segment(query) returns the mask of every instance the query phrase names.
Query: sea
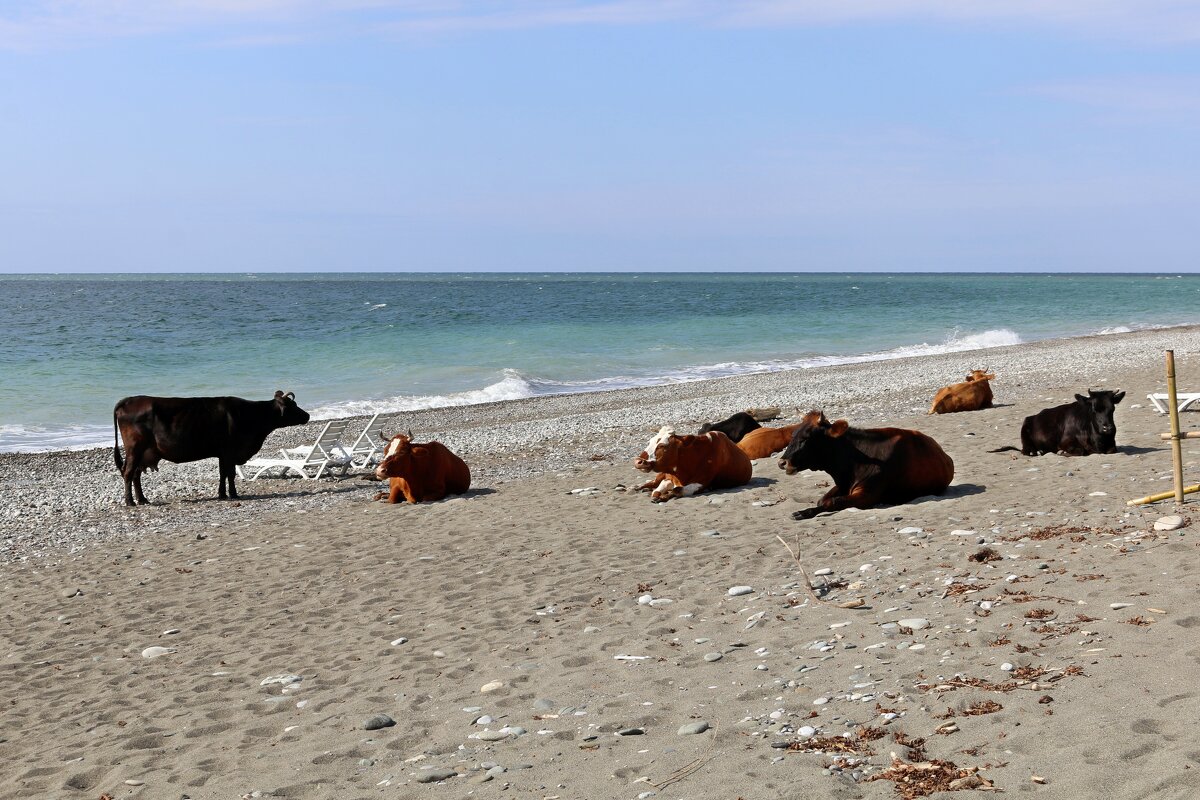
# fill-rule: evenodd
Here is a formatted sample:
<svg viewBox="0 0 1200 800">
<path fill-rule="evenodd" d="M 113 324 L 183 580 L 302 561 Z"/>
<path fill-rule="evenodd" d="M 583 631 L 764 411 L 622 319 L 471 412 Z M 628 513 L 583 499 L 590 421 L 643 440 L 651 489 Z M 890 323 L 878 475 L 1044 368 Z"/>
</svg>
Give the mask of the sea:
<svg viewBox="0 0 1200 800">
<path fill-rule="evenodd" d="M 127 395 L 271 397 L 276 389 L 295 392 L 299 404 L 317 419 L 694 381 L 716 377 L 991 348 L 1039 340 L 1200 323 L 1200 275 L 1086 274 L 471 273 L 467 274 L 306 273 L 302 274 L 0 275 L 0 452 L 83 448 L 113 443 L 112 407 Z"/>
</svg>

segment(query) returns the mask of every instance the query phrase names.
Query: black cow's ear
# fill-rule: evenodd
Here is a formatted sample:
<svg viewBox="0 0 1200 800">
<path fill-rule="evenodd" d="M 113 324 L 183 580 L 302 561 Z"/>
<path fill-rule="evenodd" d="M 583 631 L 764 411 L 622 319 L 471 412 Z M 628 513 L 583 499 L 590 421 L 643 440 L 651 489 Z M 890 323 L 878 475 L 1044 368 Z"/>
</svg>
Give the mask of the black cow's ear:
<svg viewBox="0 0 1200 800">
<path fill-rule="evenodd" d="M 282 397 L 284 396 L 284 392 L 281 390 L 277 390 L 274 394 L 274 398 L 277 400 Z"/>
<path fill-rule="evenodd" d="M 1120 403 L 1123 398 L 1124 398 L 1126 393 L 1122 390 L 1118 390 L 1113 396 L 1113 401 L 1114 405 Z"/>
<path fill-rule="evenodd" d="M 1079 394 L 1075 394 L 1075 399 L 1080 402 L 1089 403 L 1090 398 Z"/>
</svg>

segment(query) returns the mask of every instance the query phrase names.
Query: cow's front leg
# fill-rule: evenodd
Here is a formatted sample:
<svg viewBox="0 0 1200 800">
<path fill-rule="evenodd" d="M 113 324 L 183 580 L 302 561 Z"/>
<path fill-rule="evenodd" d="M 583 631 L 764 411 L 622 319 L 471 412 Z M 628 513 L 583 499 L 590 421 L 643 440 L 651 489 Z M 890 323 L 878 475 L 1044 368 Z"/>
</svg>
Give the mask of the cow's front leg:
<svg viewBox="0 0 1200 800">
<path fill-rule="evenodd" d="M 683 489 L 683 485 L 677 476 L 671 475 L 665 475 L 663 480 L 654 489 L 651 494 L 651 500 L 654 502 L 666 502 L 673 498 L 681 496 Z"/>
<path fill-rule="evenodd" d="M 646 491 L 651 491 L 662 483 L 668 476 L 663 473 L 659 473 L 655 477 L 641 485 L 635 486 L 635 491 L 641 492 Z"/>
<path fill-rule="evenodd" d="M 234 500 L 238 499 L 238 495 L 235 482 L 236 476 L 236 465 L 231 461 L 225 465 L 225 470 L 227 478 L 228 490 L 229 499 Z"/>
<path fill-rule="evenodd" d="M 387 501 L 390 505 L 406 501 L 412 502 L 409 498 L 411 494 L 411 490 L 406 481 L 402 478 L 394 477 L 391 479 Z"/>
</svg>

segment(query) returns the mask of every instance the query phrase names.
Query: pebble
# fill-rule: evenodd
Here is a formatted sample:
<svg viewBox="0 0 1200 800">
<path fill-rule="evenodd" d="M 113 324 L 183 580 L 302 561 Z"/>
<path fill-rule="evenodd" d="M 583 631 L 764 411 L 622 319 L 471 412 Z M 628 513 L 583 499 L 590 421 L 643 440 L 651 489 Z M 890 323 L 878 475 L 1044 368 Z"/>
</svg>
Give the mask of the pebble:
<svg viewBox="0 0 1200 800">
<path fill-rule="evenodd" d="M 168 629 L 163 631 L 161 635 L 166 636 L 180 634 L 181 630 L 177 628 Z"/>
<path fill-rule="evenodd" d="M 144 781 L 139 780 L 135 779 L 129 779 L 124 781 L 124 784 L 128 786 L 140 786 L 144 785 Z"/>
<path fill-rule="evenodd" d="M 553 700 L 543 699 L 537 699 L 533 704 L 533 709 L 541 711 L 552 711 L 556 705 Z"/>
<path fill-rule="evenodd" d="M 141 651 L 142 658 L 153 659 L 165 655 L 177 652 L 174 648 L 169 648 L 158 646 L 150 646 Z"/>
<path fill-rule="evenodd" d="M 77 587 L 69 587 L 61 590 L 59 593 L 62 598 L 67 599 L 82 595 L 82 591 Z"/>
<path fill-rule="evenodd" d="M 274 684 L 288 685 L 302 681 L 302 677 L 294 674 L 281 674 L 265 678 L 260 682 L 260 686 L 266 686 Z"/>
<path fill-rule="evenodd" d="M 814 576 L 822 576 L 831 575 L 833 571 L 831 568 L 820 568 L 814 571 Z"/>
<path fill-rule="evenodd" d="M 649 594 L 645 594 L 637 597 L 637 605 L 648 605 L 654 598 Z"/>
<path fill-rule="evenodd" d="M 639 736 L 645 734 L 645 729 L 638 727 L 631 727 L 616 731 L 618 736 Z"/>
<path fill-rule="evenodd" d="M 819 697 L 814 699 L 812 703 L 814 705 L 823 705 L 829 702 L 829 697 Z"/>
<path fill-rule="evenodd" d="M 518 737 L 527 733 L 527 730 L 519 726 L 506 726 L 501 728 L 500 732 L 514 737 Z"/>
<path fill-rule="evenodd" d="M 585 633 L 596 633 L 600 632 L 600 628 L 596 626 L 586 626 L 583 631 Z"/>
<path fill-rule="evenodd" d="M 727 594 L 732 597 L 749 594 L 754 591 L 753 587 L 745 585 L 740 585 L 738 586 L 734 586 L 727 590 Z"/>
<path fill-rule="evenodd" d="M 455 770 L 442 768 L 431 768 L 431 769 L 419 771 L 415 780 L 419 783 L 433 783 L 448 779 L 459 775 Z"/>
<path fill-rule="evenodd" d="M 930 627 L 930 624 L 928 620 L 924 618 L 908 618 L 899 620 L 898 625 L 904 628 L 908 628 L 914 631 L 924 629 Z"/>
<path fill-rule="evenodd" d="M 495 720 L 489 715 L 483 715 L 474 720 L 473 724 L 486 726 L 491 724 Z"/>
<path fill-rule="evenodd" d="M 700 536 L 712 538 L 719 537 L 721 536 L 720 532 L 716 530 L 707 530 L 709 531 L 704 531 L 699 534 Z"/>
<path fill-rule="evenodd" d="M 1169 515 L 1160 518 L 1154 522 L 1154 530 L 1163 531 L 1175 530 L 1183 527 L 1184 523 L 1183 517 L 1178 515 Z"/>
<path fill-rule="evenodd" d="M 484 741 L 498 741 L 509 738 L 511 734 L 503 731 L 497 731 L 485 730 L 475 735 L 475 738 Z"/>
<path fill-rule="evenodd" d="M 505 685 L 502 681 L 496 680 L 485 684 L 480 689 L 480 693 L 488 693 L 502 688 Z"/>
<path fill-rule="evenodd" d="M 376 730 L 394 726 L 396 725 L 396 721 L 386 714 L 378 714 L 365 721 L 362 726 L 364 730 Z"/>
<path fill-rule="evenodd" d="M 799 728 L 797 732 L 801 737 L 809 738 L 815 735 L 817 731 L 814 727 L 805 725 Z"/>
<path fill-rule="evenodd" d="M 707 662 L 715 662 L 720 660 L 723 658 L 723 654 L 718 652 L 710 652 L 705 654 L 703 658 Z"/>
<path fill-rule="evenodd" d="M 398 646 L 404 644 L 409 641 L 407 637 L 400 637 L 391 641 L 390 644 L 392 646 Z"/>
<path fill-rule="evenodd" d="M 648 603 L 652 607 L 664 607 L 672 604 L 674 600 L 666 598 L 654 598 Z"/>
<path fill-rule="evenodd" d="M 678 730 L 678 735 L 682 736 L 689 735 L 694 735 L 702 733 L 708 730 L 710 726 L 707 721 L 699 721 L 681 726 Z"/>
<path fill-rule="evenodd" d="M 910 526 L 899 529 L 898 533 L 902 535 L 914 535 L 918 534 L 923 533 L 923 529 L 919 527 L 914 527 Z"/>
<path fill-rule="evenodd" d="M 1005 662 L 1000 665 L 1000 669 L 1005 672 L 1011 672 L 1016 668 L 1013 664 L 1009 662 Z"/>
<path fill-rule="evenodd" d="M 960 529 L 956 529 L 951 531 L 950 535 L 955 536 L 973 536 L 977 535 L 977 531 L 973 530 Z"/>
<path fill-rule="evenodd" d="M 1110 609 L 1115 610 L 1120 610 L 1132 606 L 1132 604 L 1127 602 L 1116 602 L 1110 604 Z"/>
</svg>

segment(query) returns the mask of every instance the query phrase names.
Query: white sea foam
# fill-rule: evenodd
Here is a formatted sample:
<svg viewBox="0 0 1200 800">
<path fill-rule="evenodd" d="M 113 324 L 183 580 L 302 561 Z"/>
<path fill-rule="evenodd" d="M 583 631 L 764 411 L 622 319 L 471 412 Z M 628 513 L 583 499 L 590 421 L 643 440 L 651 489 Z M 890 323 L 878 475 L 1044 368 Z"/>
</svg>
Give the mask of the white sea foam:
<svg viewBox="0 0 1200 800">
<path fill-rule="evenodd" d="M 939 344 L 923 343 L 867 354 L 810 356 L 796 359 L 742 361 L 690 366 L 664 371 L 634 375 L 617 375 L 577 381 L 558 381 L 524 375 L 513 369 L 503 370 L 503 379 L 482 388 L 441 395 L 402 395 L 366 400 L 353 400 L 322 405 L 312 412 L 314 419 L 320 419 L 411 411 L 441 407 L 462 406 L 540 396 L 614 390 L 683 383 L 746 374 L 763 373 L 958 352 L 1020 344 L 1022 340 L 1018 334 L 1008 329 L 997 329 L 962 336 L 956 331 Z"/>
</svg>

